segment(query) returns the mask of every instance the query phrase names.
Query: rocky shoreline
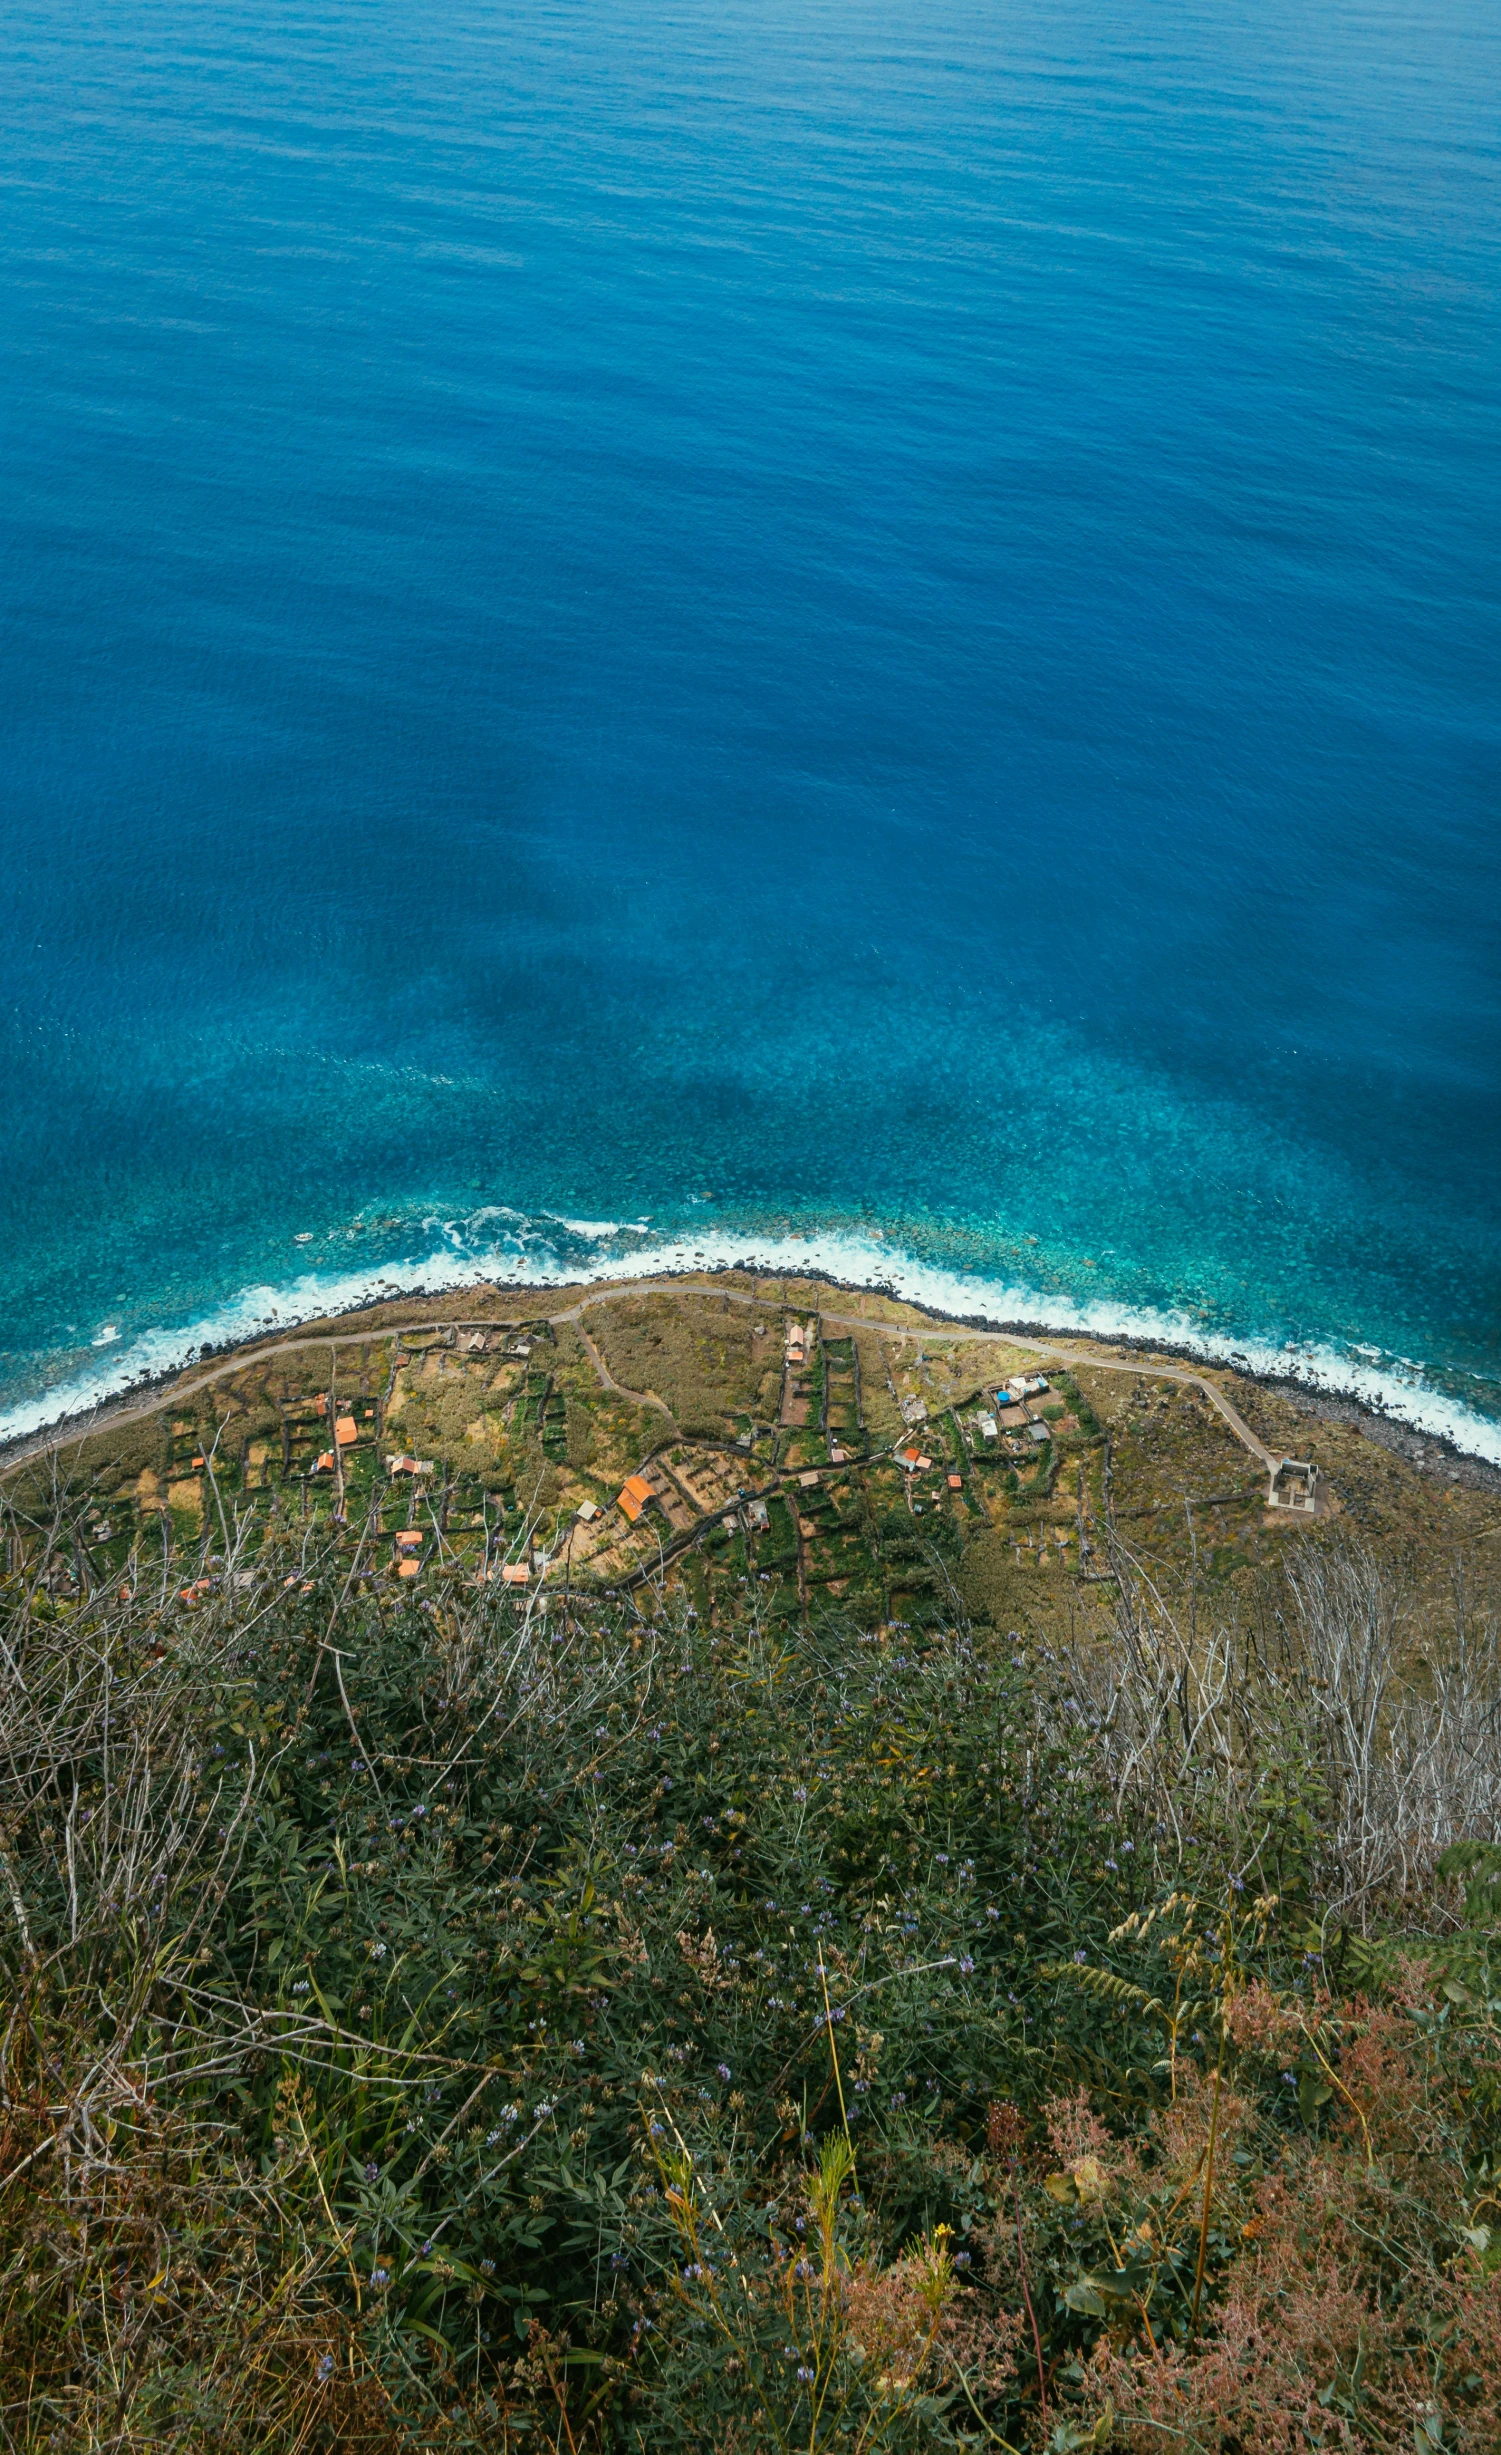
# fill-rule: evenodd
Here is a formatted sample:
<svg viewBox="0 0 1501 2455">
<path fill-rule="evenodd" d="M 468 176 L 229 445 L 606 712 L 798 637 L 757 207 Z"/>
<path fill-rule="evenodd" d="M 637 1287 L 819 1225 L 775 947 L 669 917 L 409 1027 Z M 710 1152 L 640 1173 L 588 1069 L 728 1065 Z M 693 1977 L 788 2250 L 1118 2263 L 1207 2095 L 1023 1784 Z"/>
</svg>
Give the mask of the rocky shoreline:
<svg viewBox="0 0 1501 2455">
<path fill-rule="evenodd" d="M 945 1331 L 965 1330 L 1054 1344 L 1085 1357 L 1089 1352 L 1186 1366 L 1273 1393 L 1311 1420 L 1354 1428 L 1424 1475 L 1501 1496 L 1501 1469 L 1464 1451 L 1444 1436 L 1421 1431 L 1353 1397 L 1312 1388 L 1295 1377 L 1265 1373 L 1173 1343 L 1059 1329 L 1044 1320 L 951 1313 L 901 1294 L 888 1282 L 855 1284 L 813 1267 L 794 1274 L 739 1265 L 721 1269 L 669 1271 L 541 1288 L 533 1281 L 485 1281 L 436 1293 L 419 1284 L 373 1304 L 365 1302 L 288 1327 L 286 1335 L 257 1336 L 204 1349 L 186 1366 L 126 1386 L 91 1410 L 60 1416 L 52 1423 L 0 1445 L 0 1477 L 31 1460 L 139 1417 L 240 1366 L 254 1356 L 361 1334 L 377 1336 L 420 1321 L 460 1323 L 493 1319 L 496 1301 L 507 1309 L 530 1302 L 530 1318 L 546 1318 L 557 1299 L 592 1301 L 624 1288 L 688 1289 L 741 1279 L 816 1288 L 897 1305 L 915 1328 L 927 1323 Z"/>
</svg>

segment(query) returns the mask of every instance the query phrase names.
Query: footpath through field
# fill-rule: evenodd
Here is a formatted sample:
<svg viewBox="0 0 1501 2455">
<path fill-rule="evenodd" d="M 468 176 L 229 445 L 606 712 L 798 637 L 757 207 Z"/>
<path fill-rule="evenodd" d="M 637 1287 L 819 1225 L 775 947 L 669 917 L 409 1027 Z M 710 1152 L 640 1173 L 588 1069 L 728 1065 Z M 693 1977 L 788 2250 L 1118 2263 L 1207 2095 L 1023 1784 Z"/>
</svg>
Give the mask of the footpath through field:
<svg viewBox="0 0 1501 2455">
<path fill-rule="evenodd" d="M 167 1404 L 178 1405 L 223 1380 L 276 1357 L 319 1347 L 332 1350 L 360 1341 L 393 1339 L 441 1328 L 492 1329 L 499 1325 L 489 1320 L 436 1322 L 430 1317 L 360 1327 L 356 1318 L 346 1331 L 326 1330 L 244 1347 L 208 1371 L 170 1383 L 136 1405 L 107 1407 L 20 1446 L 0 1470 L 7 1475 L 29 1460 L 106 1428 L 111 1430 L 151 1416 Z M 920 1337 L 928 1344 L 975 1345 L 989 1342 L 1075 1366 L 1173 1381 L 1200 1391 L 1244 1447 L 1270 1472 L 1278 1462 L 1220 1388 L 1202 1372 L 1145 1358 L 1125 1358 L 1007 1331 L 938 1328 L 924 1322 L 904 1323 L 847 1315 L 815 1305 L 797 1309 L 817 1312 L 820 1322 L 841 1329 Z M 583 1324 L 583 1315 L 598 1305 L 653 1293 L 710 1297 L 760 1309 L 770 1309 L 769 1298 L 708 1282 L 695 1285 L 671 1277 L 612 1282 L 547 1318 L 554 1327 L 573 1323 L 604 1387 L 635 1402 L 653 1407 L 674 1422 L 670 1408 L 654 1393 L 629 1390 L 615 1380 Z"/>
</svg>

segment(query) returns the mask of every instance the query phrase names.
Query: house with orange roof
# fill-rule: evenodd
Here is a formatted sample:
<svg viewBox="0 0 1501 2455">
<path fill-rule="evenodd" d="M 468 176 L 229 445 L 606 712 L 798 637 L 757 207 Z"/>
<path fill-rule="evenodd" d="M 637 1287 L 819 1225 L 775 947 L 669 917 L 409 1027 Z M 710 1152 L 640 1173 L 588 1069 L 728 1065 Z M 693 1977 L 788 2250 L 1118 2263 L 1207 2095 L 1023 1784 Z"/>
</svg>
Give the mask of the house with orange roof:
<svg viewBox="0 0 1501 2455">
<path fill-rule="evenodd" d="M 638 1474 L 629 1477 L 617 1497 L 617 1504 L 632 1524 L 637 1522 L 654 1497 L 652 1486 L 644 1475 Z"/>
</svg>

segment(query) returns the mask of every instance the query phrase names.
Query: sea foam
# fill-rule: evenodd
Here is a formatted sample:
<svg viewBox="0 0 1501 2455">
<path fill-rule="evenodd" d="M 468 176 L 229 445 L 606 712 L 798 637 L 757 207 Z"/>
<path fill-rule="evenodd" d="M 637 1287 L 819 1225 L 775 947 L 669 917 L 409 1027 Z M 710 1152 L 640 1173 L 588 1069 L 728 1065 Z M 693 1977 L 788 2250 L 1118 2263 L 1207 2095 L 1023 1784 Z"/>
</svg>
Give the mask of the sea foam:
<svg viewBox="0 0 1501 2455">
<path fill-rule="evenodd" d="M 653 1233 L 651 1226 L 534 1216 L 492 1206 L 467 1221 L 426 1219 L 430 1248 L 376 1269 L 308 1271 L 281 1285 L 251 1285 L 210 1314 L 178 1326 L 144 1328 L 62 1381 L 0 1410 L 0 1440 L 13 1440 L 89 1415 L 131 1388 L 183 1370 L 210 1346 L 219 1349 L 378 1302 L 500 1281 L 541 1297 L 564 1286 L 735 1268 L 780 1277 L 815 1277 L 900 1298 L 963 1321 L 1163 1347 L 1349 1399 L 1472 1456 L 1501 1466 L 1501 1425 L 1425 1381 L 1421 1364 L 1369 1347 L 1272 1343 L 1213 1334 L 1182 1312 L 1101 1300 L 1083 1303 L 1012 1280 L 948 1270 L 900 1248 L 884 1234 L 836 1229 L 769 1235 L 733 1231 Z M 470 1238 L 482 1225 L 486 1239 L 477 1248 Z"/>
</svg>

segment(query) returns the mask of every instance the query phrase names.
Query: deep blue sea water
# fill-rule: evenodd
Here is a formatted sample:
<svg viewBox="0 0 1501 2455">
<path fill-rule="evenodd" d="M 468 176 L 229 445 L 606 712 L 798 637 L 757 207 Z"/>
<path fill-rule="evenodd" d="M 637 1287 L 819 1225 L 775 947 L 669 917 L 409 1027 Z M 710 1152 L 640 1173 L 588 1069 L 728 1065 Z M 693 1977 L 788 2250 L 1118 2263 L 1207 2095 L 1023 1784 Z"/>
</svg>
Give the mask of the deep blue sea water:
<svg viewBox="0 0 1501 2455">
<path fill-rule="evenodd" d="M 1000 1315 L 1156 1326 L 1261 1359 L 1284 1352 L 1501 1456 L 1500 666 L 1501 18 L 1485 0 L 509 0 L 13 1 L 0 30 L 0 587 L 6 751 L 0 829 L 0 1418 L 12 1428 L 192 1345 L 367 1285 L 496 1267 L 539 1275 L 684 1253 L 812 1259 Z"/>
</svg>

